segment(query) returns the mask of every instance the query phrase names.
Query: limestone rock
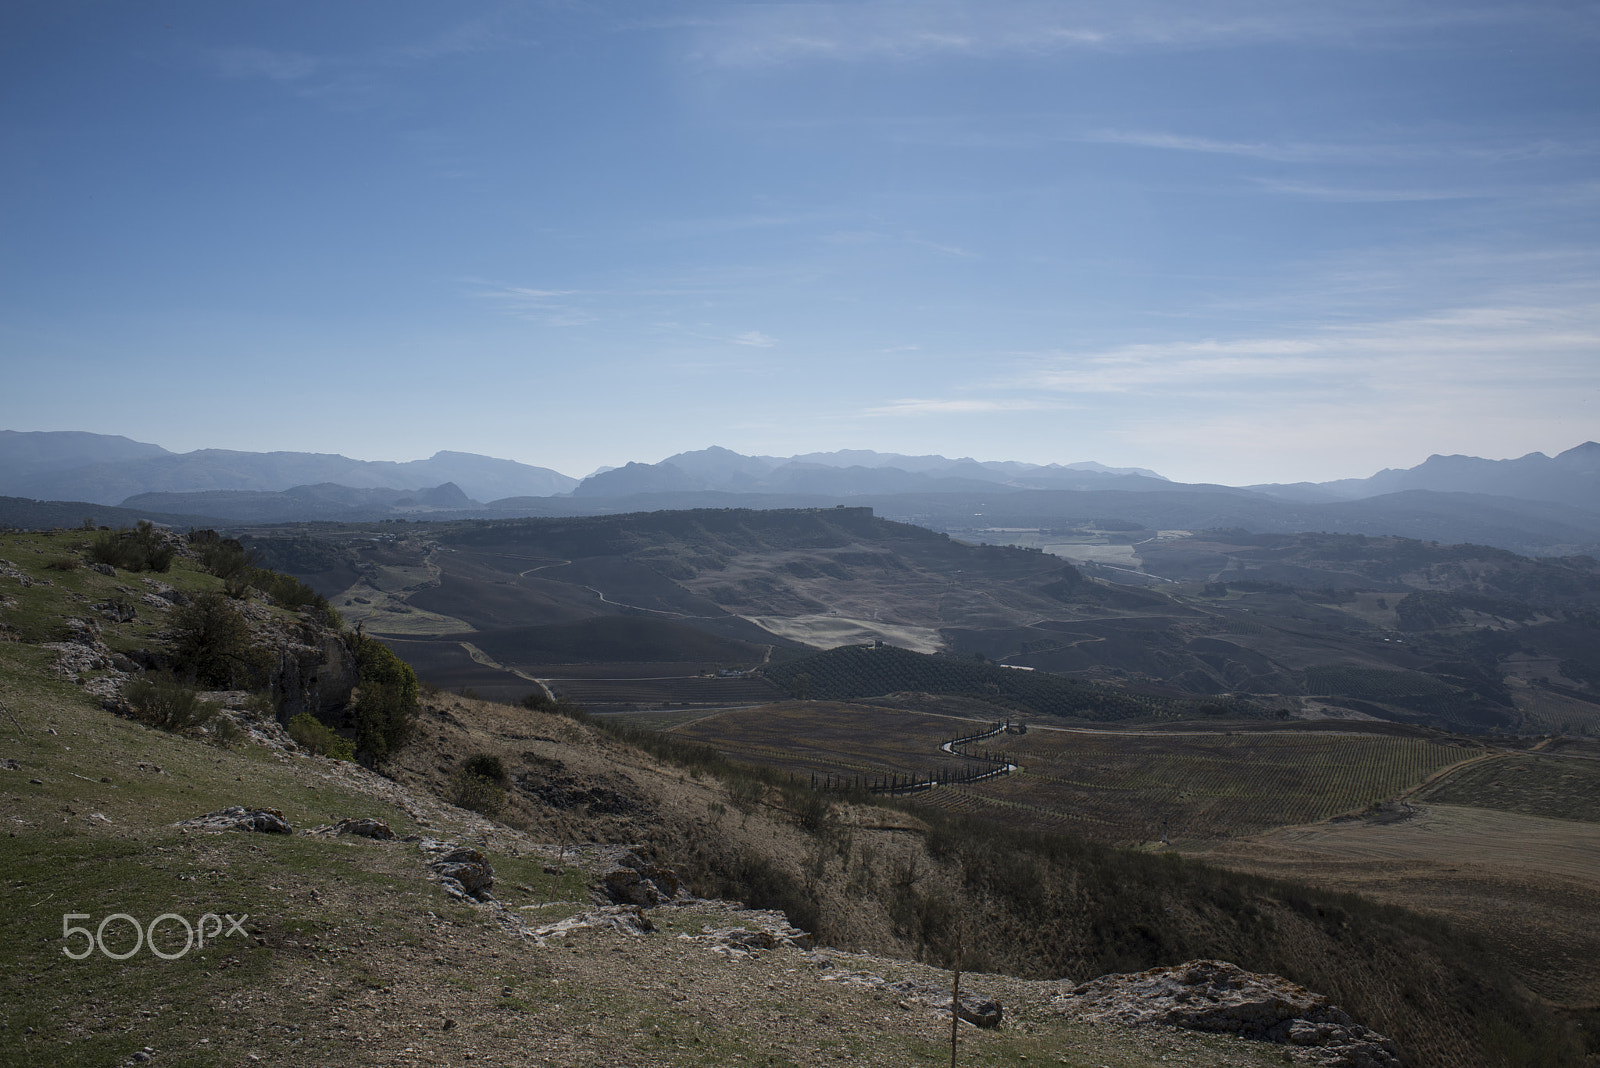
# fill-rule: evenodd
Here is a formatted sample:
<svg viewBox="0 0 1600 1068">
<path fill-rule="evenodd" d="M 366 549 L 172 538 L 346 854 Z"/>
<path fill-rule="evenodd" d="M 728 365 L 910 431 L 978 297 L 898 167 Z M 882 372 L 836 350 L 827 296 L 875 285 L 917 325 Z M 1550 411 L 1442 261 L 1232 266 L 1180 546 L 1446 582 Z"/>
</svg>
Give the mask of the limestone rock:
<svg viewBox="0 0 1600 1068">
<path fill-rule="evenodd" d="M 384 841 L 394 840 L 397 836 L 387 824 L 374 818 L 342 818 L 335 824 L 318 827 L 308 833 L 328 836 L 351 834 Z"/>
<path fill-rule="evenodd" d="M 1385 1037 L 1355 1022 L 1329 999 L 1278 976 L 1250 973 L 1228 962 L 1201 960 L 1137 973 L 1107 975 L 1071 988 L 1056 998 L 1054 1004 L 1062 1013 L 1132 1025 L 1163 1024 L 1313 1048 L 1322 1053 L 1322 1063 L 1330 1068 L 1397 1068 L 1401 1063 L 1396 1046 Z"/>
<path fill-rule="evenodd" d="M 1003 1019 L 1003 1009 L 1000 1003 L 994 998 L 962 992 L 956 1012 L 959 1018 L 978 1027 L 987 1028 L 999 1026 Z M 946 993 L 936 997 L 924 997 L 922 1000 L 945 1013 L 950 1012 L 951 996 Z"/>
<path fill-rule="evenodd" d="M 815 941 L 811 934 L 789 925 L 780 915 L 779 921 L 770 925 L 758 925 L 754 927 L 733 926 L 715 929 L 707 925 L 702 927 L 702 933 L 696 936 L 680 935 L 683 940 L 708 944 L 714 952 L 730 957 L 748 957 L 754 952 L 788 946 L 810 951 Z"/>
<path fill-rule="evenodd" d="M 839 971 L 822 977 L 822 981 L 862 986 L 902 994 L 908 1000 L 932 1007 L 948 1018 L 951 1006 L 950 990 L 910 980 L 889 981 L 880 976 L 864 972 Z M 963 991 L 957 1009 L 957 1016 L 970 1024 L 985 1028 L 998 1026 L 1003 1021 L 1003 1007 L 997 1000 L 977 993 Z M 820 967 L 832 968 L 832 963 L 824 958 L 813 960 Z"/>
<path fill-rule="evenodd" d="M 189 829 L 213 831 L 242 831 L 293 834 L 292 827 L 279 811 L 270 809 L 250 809 L 240 806 L 233 806 L 185 821 L 178 825 Z"/>
<path fill-rule="evenodd" d="M 494 870 L 484 854 L 474 848 L 422 839 L 420 846 L 424 853 L 430 855 L 427 866 L 448 893 L 457 898 L 480 903 L 494 900 L 491 891 L 494 880 Z"/>
<path fill-rule="evenodd" d="M 334 825 L 333 834 L 351 834 L 379 840 L 393 840 L 397 837 L 387 824 L 374 818 L 344 818 Z"/>
<path fill-rule="evenodd" d="M 600 873 L 601 886 L 606 896 L 614 903 L 650 907 L 688 896 L 676 874 L 668 869 L 657 867 L 630 851 L 623 851 L 612 856 L 612 865 Z"/>
<path fill-rule="evenodd" d="M 610 929 L 633 935 L 653 934 L 655 927 L 639 905 L 615 905 L 604 907 L 577 915 L 555 923 L 536 928 L 532 933 L 536 938 L 561 937 L 574 930 L 585 928 Z"/>
</svg>

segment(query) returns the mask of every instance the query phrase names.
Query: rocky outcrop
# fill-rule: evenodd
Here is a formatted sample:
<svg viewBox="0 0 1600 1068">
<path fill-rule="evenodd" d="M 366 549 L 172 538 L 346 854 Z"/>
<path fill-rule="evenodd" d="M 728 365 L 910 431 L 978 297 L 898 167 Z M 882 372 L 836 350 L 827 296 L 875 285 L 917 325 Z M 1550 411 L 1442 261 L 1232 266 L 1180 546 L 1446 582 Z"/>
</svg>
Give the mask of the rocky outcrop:
<svg viewBox="0 0 1600 1068">
<path fill-rule="evenodd" d="M 640 907 L 635 905 L 616 905 L 603 907 L 576 915 L 557 922 L 534 929 L 531 933 L 536 939 L 564 936 L 574 930 L 589 928 L 612 930 L 631 935 L 643 935 L 655 932 L 653 923 Z"/>
<path fill-rule="evenodd" d="M 655 906 L 690 896 L 675 873 L 670 870 L 653 865 L 630 851 L 624 851 L 612 855 L 609 866 L 600 872 L 600 888 L 613 903 L 650 907 Z"/>
<path fill-rule="evenodd" d="M 344 818 L 331 825 L 317 828 L 309 833 L 333 836 L 338 835 L 355 835 L 382 841 L 391 841 L 397 838 L 391 827 L 382 821 L 372 818 Z"/>
<path fill-rule="evenodd" d="M 494 901 L 491 891 L 494 881 L 494 870 L 485 855 L 476 849 L 425 839 L 419 845 L 428 858 L 426 866 L 450 895 L 459 899 L 480 903 Z"/>
<path fill-rule="evenodd" d="M 326 722 L 334 718 L 331 714 L 348 707 L 352 692 L 359 680 L 355 659 L 347 643 L 340 635 L 328 629 L 305 627 L 296 635 L 281 635 L 273 648 L 273 663 L 269 671 L 269 687 L 275 702 L 280 723 L 286 724 L 301 712 L 309 712 Z"/>
<path fill-rule="evenodd" d="M 1252 973 L 1228 962 L 1202 960 L 1136 973 L 1107 975 L 1071 988 L 1055 998 L 1055 1007 L 1064 1014 L 1130 1025 L 1164 1024 L 1203 1031 L 1232 1033 L 1245 1037 L 1310 1048 L 1327 1068 L 1397 1068 L 1402 1063 L 1395 1045 L 1385 1037 L 1357 1023 L 1329 999 L 1278 976 Z"/>
<path fill-rule="evenodd" d="M 774 921 L 752 927 L 734 926 L 715 928 L 705 924 L 700 935 L 679 935 L 682 940 L 707 944 L 720 955 L 737 958 L 750 956 L 754 952 L 788 946 L 808 950 L 814 947 L 814 939 L 812 935 L 789 924 L 782 914 L 777 913 Z"/>
<path fill-rule="evenodd" d="M 823 976 L 822 981 L 862 986 L 902 995 L 904 1004 L 917 1003 L 934 1008 L 947 1017 L 951 1009 L 952 995 L 949 990 L 910 980 L 887 980 L 880 976 L 863 972 L 835 972 Z M 1003 1020 L 1003 1007 L 998 1000 L 981 994 L 962 991 L 957 1005 L 956 1014 L 962 1020 L 975 1026 L 986 1028 L 998 1026 Z M 817 961 L 819 967 L 831 967 L 831 962 L 820 956 Z"/>
<path fill-rule="evenodd" d="M 293 828 L 278 810 L 257 808 L 252 809 L 239 806 L 233 806 L 182 822 L 179 826 L 192 830 L 217 831 L 241 831 L 292 834 Z"/>
</svg>

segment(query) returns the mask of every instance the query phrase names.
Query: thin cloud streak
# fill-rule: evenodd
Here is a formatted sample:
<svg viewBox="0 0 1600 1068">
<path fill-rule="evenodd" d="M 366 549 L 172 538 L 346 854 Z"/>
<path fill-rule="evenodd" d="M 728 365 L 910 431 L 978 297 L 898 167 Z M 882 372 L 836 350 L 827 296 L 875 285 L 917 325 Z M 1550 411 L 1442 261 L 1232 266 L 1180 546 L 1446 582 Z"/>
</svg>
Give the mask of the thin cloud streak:
<svg viewBox="0 0 1600 1068">
<path fill-rule="evenodd" d="M 909 4 L 889 2 L 742 6 L 717 19 L 699 19 L 696 58 L 717 66 L 750 67 L 811 61 L 916 60 L 946 56 L 1046 55 L 1068 50 L 1196 49 L 1251 44 L 1315 41 L 1369 48 L 1373 40 L 1456 27 L 1478 27 L 1509 23 L 1564 24 L 1560 12 L 1526 8 L 1515 10 L 1495 6 L 1353 3 L 1330 9 L 1321 5 L 1294 5 L 1258 0 L 1210 3 L 1198 14 L 1193 4 L 1170 0 L 1127 0 L 1115 6 L 1091 1 L 1007 2 L 988 0 L 980 3 Z"/>
<path fill-rule="evenodd" d="M 905 399 L 862 410 L 861 414 L 867 416 L 935 415 L 946 414 L 984 414 L 1005 412 L 1068 410 L 1076 406 L 1063 401 L 1047 401 L 1024 399 Z"/>
</svg>

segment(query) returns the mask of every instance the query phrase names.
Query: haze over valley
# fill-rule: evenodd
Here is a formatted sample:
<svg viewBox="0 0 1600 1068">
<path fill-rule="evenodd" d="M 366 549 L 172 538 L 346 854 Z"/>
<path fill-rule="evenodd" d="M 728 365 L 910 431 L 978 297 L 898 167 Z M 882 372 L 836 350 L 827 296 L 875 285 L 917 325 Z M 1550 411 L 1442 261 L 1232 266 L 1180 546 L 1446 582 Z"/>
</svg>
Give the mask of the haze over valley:
<svg viewBox="0 0 1600 1068">
<path fill-rule="evenodd" d="M 0 1065 L 402 1065 L 1138 1068 L 1600 1068 L 1600 14 L 1592 4 L 1463 0 L 1078 0 L 245 3 L 0 3 L 0 739 Z"/>
</svg>

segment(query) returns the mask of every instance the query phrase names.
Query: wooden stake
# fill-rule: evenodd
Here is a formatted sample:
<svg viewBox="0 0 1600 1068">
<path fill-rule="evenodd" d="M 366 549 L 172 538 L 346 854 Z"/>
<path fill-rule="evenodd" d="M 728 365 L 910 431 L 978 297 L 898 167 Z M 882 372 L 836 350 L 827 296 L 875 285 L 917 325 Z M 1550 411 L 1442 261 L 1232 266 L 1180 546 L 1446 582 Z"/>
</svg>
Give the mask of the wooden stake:
<svg viewBox="0 0 1600 1068">
<path fill-rule="evenodd" d="M 960 979 L 962 960 L 962 938 L 959 928 L 956 937 L 956 949 L 953 972 L 951 1022 L 951 1068 L 956 1068 L 957 1063 Z"/>
</svg>

